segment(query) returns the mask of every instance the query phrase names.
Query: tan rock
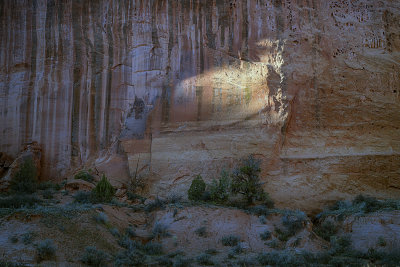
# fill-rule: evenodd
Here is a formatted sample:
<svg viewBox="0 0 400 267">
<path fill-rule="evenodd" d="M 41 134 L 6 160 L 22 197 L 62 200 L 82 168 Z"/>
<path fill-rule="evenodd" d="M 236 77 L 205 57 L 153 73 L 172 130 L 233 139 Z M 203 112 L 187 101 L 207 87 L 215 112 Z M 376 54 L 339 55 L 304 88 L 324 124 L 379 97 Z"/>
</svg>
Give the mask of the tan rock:
<svg viewBox="0 0 400 267">
<path fill-rule="evenodd" d="M 94 187 L 95 189 L 95 185 L 89 182 L 79 179 L 74 179 L 72 180 L 68 180 L 65 185 L 65 189 L 72 191 L 91 191 Z"/>
</svg>

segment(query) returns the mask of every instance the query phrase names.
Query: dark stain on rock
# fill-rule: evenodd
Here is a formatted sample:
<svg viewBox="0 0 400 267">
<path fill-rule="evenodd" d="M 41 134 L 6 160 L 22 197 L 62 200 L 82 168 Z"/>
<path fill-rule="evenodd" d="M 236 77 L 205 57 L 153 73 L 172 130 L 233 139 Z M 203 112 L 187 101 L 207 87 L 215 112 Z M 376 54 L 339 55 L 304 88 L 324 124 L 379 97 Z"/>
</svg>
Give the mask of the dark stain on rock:
<svg viewBox="0 0 400 267">
<path fill-rule="evenodd" d="M 135 100 L 133 105 L 133 109 L 135 114 L 135 119 L 142 119 L 143 112 L 145 111 L 145 104 L 143 100 L 144 99 L 139 98 L 135 96 Z"/>
<path fill-rule="evenodd" d="M 72 105 L 71 128 L 71 157 L 73 162 L 77 161 L 78 157 L 80 153 L 79 144 L 79 134 L 80 94 L 82 69 L 82 35 L 81 31 L 82 17 L 81 10 L 82 8 L 81 3 L 74 1 L 72 9 L 72 29 L 74 44 L 73 43 L 74 55 L 73 82 L 73 100 Z"/>
</svg>

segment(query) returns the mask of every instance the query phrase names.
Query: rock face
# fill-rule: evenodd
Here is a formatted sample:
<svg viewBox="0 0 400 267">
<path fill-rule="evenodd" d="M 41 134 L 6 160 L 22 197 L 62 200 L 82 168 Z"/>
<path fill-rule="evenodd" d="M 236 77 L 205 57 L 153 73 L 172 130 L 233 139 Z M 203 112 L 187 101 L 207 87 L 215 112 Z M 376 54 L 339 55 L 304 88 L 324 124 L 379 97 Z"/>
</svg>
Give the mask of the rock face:
<svg viewBox="0 0 400 267">
<path fill-rule="evenodd" d="M 10 165 L 5 155 L 3 158 L 3 163 L 2 170 L 0 173 L 0 191 L 9 191 L 12 179 L 16 174 L 23 166 L 27 161 L 31 161 L 32 165 L 36 172 L 33 178 L 39 180 L 41 172 L 41 158 L 42 152 L 40 147 L 37 142 L 31 142 L 33 143 L 26 144 L 13 162 Z"/>
<path fill-rule="evenodd" d="M 193 176 L 201 173 L 207 180 L 215 177 L 221 170 L 233 167 L 240 158 L 252 153 L 263 160 L 262 175 L 267 190 L 279 205 L 308 209 L 322 206 L 328 201 L 359 193 L 366 193 L 382 197 L 398 196 L 400 189 L 400 65 L 400 3 L 396 1 L 338 0 L 321 1 L 260 0 L 168 1 L 117 1 L 24 0 L 0 2 L 0 151 L 15 156 L 23 143 L 37 141 L 42 147 L 42 175 L 53 180 L 69 170 L 91 162 L 100 165 L 118 157 L 128 164 L 130 173 L 137 171 L 152 178 L 152 193 L 164 194 L 186 190 Z M 110 170 L 122 164 L 111 164 Z"/>
</svg>

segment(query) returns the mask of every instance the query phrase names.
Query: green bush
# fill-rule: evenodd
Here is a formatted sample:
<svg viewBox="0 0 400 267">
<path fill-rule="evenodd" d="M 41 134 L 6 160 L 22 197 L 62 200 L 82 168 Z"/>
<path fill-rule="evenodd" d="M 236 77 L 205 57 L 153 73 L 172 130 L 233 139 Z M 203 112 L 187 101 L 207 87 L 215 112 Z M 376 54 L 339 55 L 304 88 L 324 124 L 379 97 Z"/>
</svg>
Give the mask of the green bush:
<svg viewBox="0 0 400 267">
<path fill-rule="evenodd" d="M 112 199 L 115 193 L 115 189 L 114 188 L 108 180 L 104 174 L 102 178 L 99 182 L 98 182 L 96 186 L 92 191 L 92 195 L 94 200 L 98 202 L 110 202 Z"/>
<path fill-rule="evenodd" d="M 103 251 L 99 250 L 96 249 L 98 248 L 91 246 L 85 247 L 85 251 L 81 259 L 81 262 L 86 264 L 90 266 L 94 266 L 99 267 L 106 266 L 109 258 L 108 254 Z"/>
<path fill-rule="evenodd" d="M 12 191 L 22 193 L 33 193 L 36 191 L 37 187 L 37 170 L 32 159 L 26 159 L 21 166 L 19 170 L 15 173 L 10 182 L 10 187 Z"/>
<path fill-rule="evenodd" d="M 217 180 L 214 179 L 210 185 L 209 185 L 208 189 L 210 193 L 210 199 L 215 202 L 220 203 L 221 203 L 225 202 L 228 198 L 231 192 L 231 181 L 228 173 L 224 171 L 223 171 L 220 178 Z"/>
<path fill-rule="evenodd" d="M 39 261 L 46 260 L 48 260 L 55 256 L 56 248 L 52 240 L 48 239 L 47 239 L 40 242 L 37 247 L 37 254 Z"/>
<path fill-rule="evenodd" d="M 230 235 L 222 237 L 221 241 L 222 245 L 227 246 L 236 246 L 240 241 L 240 237 L 233 235 Z"/>
<path fill-rule="evenodd" d="M 94 178 L 89 172 L 82 170 L 78 172 L 74 177 L 74 179 L 79 179 L 92 183 L 94 180 Z"/>
<path fill-rule="evenodd" d="M 200 175 L 198 175 L 192 182 L 190 187 L 188 191 L 188 198 L 191 200 L 201 200 L 206 188 L 206 185 L 204 181 Z"/>
<path fill-rule="evenodd" d="M 238 194 L 242 194 L 245 198 L 247 200 L 247 204 L 252 204 L 255 200 L 268 203 L 269 207 L 271 205 L 271 201 L 268 194 L 263 191 L 262 184 L 259 179 L 259 175 L 261 171 L 260 166 L 260 160 L 256 160 L 251 154 L 248 158 L 242 161 L 242 166 L 239 167 L 233 170 L 232 175 L 232 181 L 231 185 L 233 193 Z"/>
</svg>

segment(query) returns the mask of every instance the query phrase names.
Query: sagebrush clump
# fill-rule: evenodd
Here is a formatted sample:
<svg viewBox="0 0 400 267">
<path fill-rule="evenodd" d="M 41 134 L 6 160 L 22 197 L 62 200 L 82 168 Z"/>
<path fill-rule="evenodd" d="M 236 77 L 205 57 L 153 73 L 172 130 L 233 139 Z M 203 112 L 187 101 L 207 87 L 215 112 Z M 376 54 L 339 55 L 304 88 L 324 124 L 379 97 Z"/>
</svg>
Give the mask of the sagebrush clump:
<svg viewBox="0 0 400 267">
<path fill-rule="evenodd" d="M 82 170 L 78 172 L 74 177 L 74 179 L 79 179 L 92 183 L 94 180 L 93 174 L 92 176 L 89 172 Z"/>
<path fill-rule="evenodd" d="M 37 170 L 32 159 L 30 158 L 24 161 L 21 166 L 19 170 L 15 173 L 10 182 L 10 187 L 12 191 L 20 193 L 34 193 L 37 189 Z"/>
<path fill-rule="evenodd" d="M 208 189 L 210 193 L 210 199 L 215 202 L 218 203 L 222 203 L 226 201 L 229 197 L 231 193 L 231 180 L 229 176 L 229 173 L 225 171 L 224 170 L 221 174 L 220 178 L 218 180 L 214 179 L 210 185 L 209 184 Z"/>
<path fill-rule="evenodd" d="M 230 235 L 222 237 L 221 241 L 222 245 L 227 246 L 236 246 L 240 241 L 240 237 L 233 235 Z"/>
<path fill-rule="evenodd" d="M 201 200 L 206 188 L 206 185 L 204 181 L 200 175 L 199 175 L 193 180 L 188 192 L 188 198 L 195 201 L 197 200 Z"/>
<path fill-rule="evenodd" d="M 85 251 L 81 259 L 81 262 L 86 264 L 90 266 L 96 266 L 100 267 L 102 266 L 106 266 L 109 259 L 109 255 L 105 252 L 97 249 L 98 248 L 91 246 L 85 247 Z"/>
<path fill-rule="evenodd" d="M 52 240 L 48 239 L 47 239 L 40 242 L 37 247 L 37 252 L 38 260 L 40 261 L 44 260 L 48 260 L 55 256 L 56 248 Z"/>
<path fill-rule="evenodd" d="M 97 183 L 96 187 L 92 190 L 92 199 L 98 202 L 110 202 L 112 199 L 115 193 L 115 189 L 114 188 L 108 180 L 106 176 L 104 175 L 103 175 L 101 180 Z"/>
</svg>

